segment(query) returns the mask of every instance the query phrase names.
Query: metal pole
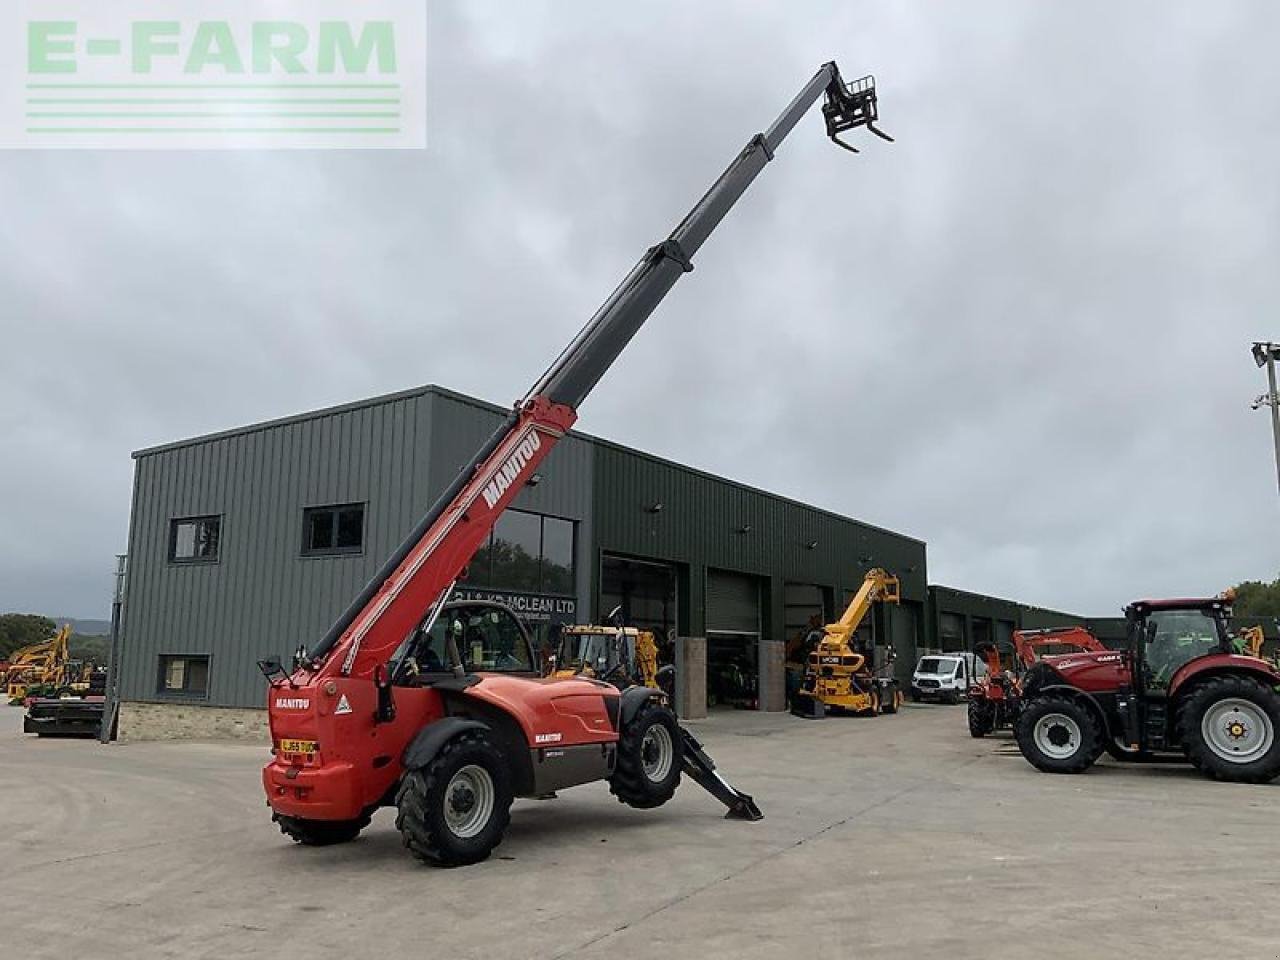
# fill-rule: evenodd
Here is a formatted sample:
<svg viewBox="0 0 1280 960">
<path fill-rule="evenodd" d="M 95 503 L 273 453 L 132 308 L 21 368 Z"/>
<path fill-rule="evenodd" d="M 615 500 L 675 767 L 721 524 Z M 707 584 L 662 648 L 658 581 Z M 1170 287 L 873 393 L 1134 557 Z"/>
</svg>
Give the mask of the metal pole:
<svg viewBox="0 0 1280 960">
<path fill-rule="evenodd" d="M 1276 348 L 1271 344 L 1266 345 L 1267 370 L 1269 386 L 1269 402 L 1271 414 L 1277 471 L 1277 478 L 1278 488 L 1280 488 L 1280 398 L 1277 394 L 1277 385 L 1275 365 L 1275 358 Z"/>
</svg>

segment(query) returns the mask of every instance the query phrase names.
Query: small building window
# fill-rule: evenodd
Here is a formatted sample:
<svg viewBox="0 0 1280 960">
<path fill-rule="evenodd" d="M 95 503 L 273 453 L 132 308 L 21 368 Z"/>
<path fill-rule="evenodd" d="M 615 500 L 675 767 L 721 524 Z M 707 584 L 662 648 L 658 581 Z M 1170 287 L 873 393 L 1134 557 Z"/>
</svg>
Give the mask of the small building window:
<svg viewBox="0 0 1280 960">
<path fill-rule="evenodd" d="M 159 670 L 158 693 L 167 696 L 208 697 L 209 662 L 209 654 L 187 654 L 171 655 L 165 654 L 159 656 Z"/>
<path fill-rule="evenodd" d="M 206 516 L 175 519 L 171 521 L 168 554 L 170 562 L 185 563 L 216 562 L 219 555 L 221 518 L 217 516 Z"/>
<path fill-rule="evenodd" d="M 363 523 L 365 504 L 359 503 L 308 508 L 304 511 L 303 538 L 303 555 L 322 555 L 359 553 L 363 548 Z"/>
</svg>

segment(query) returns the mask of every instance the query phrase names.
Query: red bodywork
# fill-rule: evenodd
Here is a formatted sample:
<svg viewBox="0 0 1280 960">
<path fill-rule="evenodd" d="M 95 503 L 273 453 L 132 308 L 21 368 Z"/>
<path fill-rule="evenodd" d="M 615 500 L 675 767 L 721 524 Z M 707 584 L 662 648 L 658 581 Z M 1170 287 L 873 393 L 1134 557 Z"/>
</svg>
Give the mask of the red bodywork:
<svg viewBox="0 0 1280 960">
<path fill-rule="evenodd" d="M 395 691 L 396 715 L 392 721 L 375 723 L 376 690 L 372 682 L 347 677 L 292 689 L 286 685 L 272 687 L 269 714 L 273 744 L 289 738 L 319 743 L 316 754 L 277 754 L 263 770 L 263 782 L 272 808 L 280 814 L 307 819 L 326 820 L 354 819 L 364 810 L 377 804 L 401 776 L 400 758 L 407 744 L 424 726 L 445 716 L 443 696 L 432 688 L 397 687 Z M 605 702 L 621 696 L 616 687 L 588 680 L 542 680 L 481 673 L 480 682 L 466 689 L 465 695 L 498 706 L 518 721 L 529 745 L 554 744 L 559 747 L 588 743 L 615 743 L 618 737 Z M 350 706 L 351 713 L 335 713 L 343 695 Z"/>
<path fill-rule="evenodd" d="M 1018 662 L 1024 670 L 1043 660 L 1049 662 L 1078 657 L 1079 653 L 1057 654 L 1044 654 L 1043 650 L 1051 648 L 1074 647 L 1080 653 L 1108 653 L 1107 648 L 1084 627 L 1073 626 L 1068 628 L 1041 630 L 1013 631 L 1013 644 Z M 995 680 L 1003 673 L 999 651 L 992 645 L 987 647 L 985 657 L 990 676 L 979 679 L 969 690 L 970 699 L 982 699 L 995 704 L 1018 699 L 1020 689 L 1018 678 L 1011 676 L 1005 684 Z"/>
<path fill-rule="evenodd" d="M 1169 691 L 1171 696 L 1193 678 L 1219 672 L 1239 673 L 1245 671 L 1256 673 L 1261 670 L 1267 673 L 1271 682 L 1280 684 L 1280 673 L 1273 664 L 1263 659 L 1235 653 L 1215 653 L 1193 659 L 1175 671 L 1170 680 Z"/>
<path fill-rule="evenodd" d="M 1132 672 L 1129 655 L 1124 652 L 1104 650 L 1042 657 L 1040 662 L 1049 666 L 1066 681 L 1081 690 L 1092 693 L 1113 692 L 1132 683 Z"/>
<path fill-rule="evenodd" d="M 286 681 L 271 684 L 267 710 L 275 754 L 262 773 L 269 804 L 278 814 L 316 820 L 349 820 L 380 802 L 402 773 L 401 759 L 406 746 L 424 726 L 445 716 L 443 696 L 430 688 L 395 687 L 395 718 L 378 722 L 375 676 L 428 610 L 461 573 L 505 509 L 577 417 L 572 409 L 535 397 L 526 403 L 510 432 L 342 634 L 332 651 L 317 667 L 301 667 Z M 531 747 L 540 742 L 538 735 L 559 736 L 558 745 L 617 740 L 604 708 L 604 698 L 619 696 L 617 690 L 587 681 L 547 681 L 489 674 L 462 694 L 499 705 L 519 722 Z M 285 739 L 317 743 L 315 753 L 288 753 L 278 748 Z M 350 712 L 337 710 L 344 697 Z"/>
</svg>

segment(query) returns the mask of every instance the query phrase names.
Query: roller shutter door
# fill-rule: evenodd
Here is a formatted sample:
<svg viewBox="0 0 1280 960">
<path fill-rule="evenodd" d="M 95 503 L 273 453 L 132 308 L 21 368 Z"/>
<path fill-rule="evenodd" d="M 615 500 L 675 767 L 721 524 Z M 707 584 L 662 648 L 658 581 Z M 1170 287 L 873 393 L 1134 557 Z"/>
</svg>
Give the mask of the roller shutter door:
<svg viewBox="0 0 1280 960">
<path fill-rule="evenodd" d="M 760 593 L 759 580 L 751 576 L 723 571 L 709 570 L 707 576 L 706 607 L 706 628 L 708 633 L 715 632 L 758 635 L 760 630 Z"/>
</svg>

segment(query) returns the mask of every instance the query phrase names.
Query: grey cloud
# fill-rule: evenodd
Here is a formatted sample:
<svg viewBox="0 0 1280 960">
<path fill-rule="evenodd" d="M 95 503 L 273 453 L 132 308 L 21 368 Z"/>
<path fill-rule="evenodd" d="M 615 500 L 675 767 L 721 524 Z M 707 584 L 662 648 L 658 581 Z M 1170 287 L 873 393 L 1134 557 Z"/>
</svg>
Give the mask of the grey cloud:
<svg viewBox="0 0 1280 960">
<path fill-rule="evenodd" d="M 1271 4 L 1070 4 L 652 3 L 641 8 L 563 0 L 555 3 L 433 3 L 429 9 L 429 150 L 409 153 L 0 154 L 0 325 L 0 429 L 9 466 L 0 477 L 0 606 L 98 616 L 106 605 L 112 554 L 124 549 L 133 448 L 433 380 L 502 403 L 515 399 L 647 245 L 663 236 L 740 146 L 825 58 L 878 76 L 890 145 L 871 140 L 858 158 L 830 148 L 815 116 L 804 122 L 582 412 L 581 428 L 929 540 L 933 580 L 1099 615 L 1137 595 L 1213 591 L 1242 578 L 1276 574 L 1275 487 L 1266 418 L 1246 405 L 1265 386 L 1246 353 L 1252 338 L 1276 336 L 1278 74 L 1270 43 L 1280 19 Z"/>
</svg>

